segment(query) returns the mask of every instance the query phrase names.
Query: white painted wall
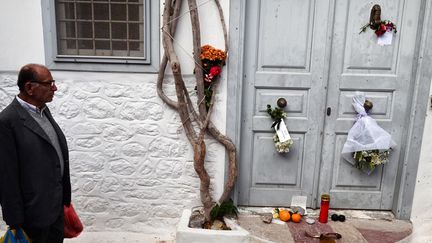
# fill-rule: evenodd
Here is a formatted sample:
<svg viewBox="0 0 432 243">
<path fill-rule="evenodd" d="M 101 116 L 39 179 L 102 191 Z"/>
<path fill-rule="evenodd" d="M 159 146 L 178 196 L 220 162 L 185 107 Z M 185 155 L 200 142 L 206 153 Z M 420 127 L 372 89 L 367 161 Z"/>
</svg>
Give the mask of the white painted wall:
<svg viewBox="0 0 432 243">
<path fill-rule="evenodd" d="M 71 172 L 73 192 L 73 202 L 84 223 L 86 231 L 107 231 L 153 233 L 161 234 L 173 232 L 183 209 L 201 205 L 199 197 L 199 180 L 193 168 L 193 154 L 182 128 L 178 114 L 163 103 L 157 95 L 156 86 L 157 74 L 77 72 L 53 71 L 58 90 L 52 103 L 48 104 L 55 118 L 66 134 L 70 151 Z M 18 92 L 16 85 L 17 72 L 21 66 L 29 62 L 44 63 L 43 34 L 40 1 L 19 0 L 3 3 L 0 9 L 0 33 L 8 33 L 6 38 L 0 38 L 0 111 L 8 104 Z M 182 71 L 191 91 L 191 96 L 195 98 L 193 70 L 190 18 L 187 12 L 187 0 L 184 4 L 175 43 L 182 65 Z M 202 43 L 224 49 L 222 29 L 218 21 L 218 13 L 213 1 L 203 1 L 199 7 L 201 17 L 201 26 L 213 26 L 202 30 Z M 209 141 L 207 149 L 207 168 L 214 182 L 212 187 L 215 200 L 221 195 L 223 189 L 225 158 L 224 148 L 213 141 Z M 213 114 L 213 121 L 224 133 L 226 116 L 226 69 L 224 69 L 216 108 Z M 175 97 L 174 85 L 171 81 L 165 87 L 168 95 Z M 228 1 L 223 1 L 225 13 L 228 13 Z M 167 80 L 172 79 L 168 72 Z M 163 7 L 161 0 L 161 12 Z"/>
<path fill-rule="evenodd" d="M 44 51 L 41 9 L 41 0 L 30 1 L 26 0 L 14 0 L 12 1 L 2 1 L 0 11 L 0 32 L 2 37 L 0 39 L 0 70 L 16 70 L 25 63 L 44 63 Z"/>
<path fill-rule="evenodd" d="M 412 237 L 412 242 L 431 242 L 432 238 L 431 234 L 432 230 L 432 202 L 431 198 L 432 192 L 432 123 L 432 106 L 430 98 L 429 99 L 428 108 L 424 130 L 420 158 L 420 163 L 418 168 L 417 177 L 411 219 L 414 225 L 414 231 Z M 432 97 L 432 87 L 431 85 L 430 93 L 430 97 Z"/>
<path fill-rule="evenodd" d="M 147 232 L 163 231 L 172 232 L 180 217 L 183 208 L 199 205 L 198 180 L 193 169 L 191 149 L 181 128 L 178 115 L 164 104 L 156 95 L 156 75 L 140 74 L 108 73 L 53 72 L 53 76 L 57 80 L 59 89 L 53 102 L 49 105 L 68 138 L 71 154 L 71 168 L 73 188 L 73 200 L 79 213 L 82 217 L 87 231 L 124 231 Z M 44 63 L 44 51 L 40 1 L 15 0 L 3 2 L 0 11 L 0 32 L 4 38 L 0 38 L 0 109 L 4 108 L 18 92 L 16 85 L 16 72 L 23 65 L 31 62 Z M 430 198 L 432 191 L 432 112 L 429 108 L 427 115 L 412 214 L 412 221 L 417 222 L 424 221 L 432 222 L 432 202 Z M 213 1 L 201 1 L 200 14 L 206 18 L 201 18 L 202 44 L 211 44 L 218 48 L 224 48 L 222 31 Z M 180 20 L 177 32 L 177 49 L 182 65 L 182 71 L 192 80 L 193 63 L 190 56 L 192 46 L 189 14 L 185 14 Z M 216 180 L 214 187 L 215 195 L 220 195 L 222 190 L 224 163 L 224 154 L 218 144 L 210 143 L 208 150 L 209 170 Z M 226 70 L 224 70 L 218 104 L 212 118 L 221 130 L 225 131 L 226 83 Z M 229 0 L 222 0 L 227 22 Z M 171 82 L 167 87 L 167 93 L 174 96 L 174 89 Z M 187 11 L 185 5 L 182 14 Z"/>
</svg>

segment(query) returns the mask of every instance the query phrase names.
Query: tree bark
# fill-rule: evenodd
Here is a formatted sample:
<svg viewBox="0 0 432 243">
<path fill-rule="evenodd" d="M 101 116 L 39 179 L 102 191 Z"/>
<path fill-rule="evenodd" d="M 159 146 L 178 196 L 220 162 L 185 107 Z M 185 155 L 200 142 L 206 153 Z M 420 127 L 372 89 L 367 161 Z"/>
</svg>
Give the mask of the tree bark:
<svg viewBox="0 0 432 243">
<path fill-rule="evenodd" d="M 196 0 L 188 0 L 192 29 L 193 39 L 192 37 L 193 45 L 193 54 L 195 65 L 194 71 L 196 80 L 203 80 L 203 70 L 200 64 L 201 62 L 200 58 L 201 48 L 200 22 L 199 19 L 197 7 Z M 197 82 L 197 89 L 198 99 L 197 101 L 199 113 L 201 120 L 204 120 L 207 113 L 205 102 L 203 102 L 204 98 L 204 82 Z"/>
<path fill-rule="evenodd" d="M 160 67 L 158 74 L 157 85 L 157 92 L 160 98 L 168 105 L 172 108 L 174 109 L 178 109 L 178 104 L 167 96 L 165 94 L 163 91 L 163 86 L 164 76 L 168 62 L 168 58 L 166 52 L 164 52 Z M 168 17 L 167 21 L 169 25 L 168 27 L 164 29 L 165 26 L 162 27 L 162 32 L 165 31 L 169 31 L 170 36 L 174 36 L 175 34 L 178 21 L 178 17 L 179 17 L 182 0 L 174 0 L 174 8 L 172 12 L 173 14 Z M 164 4 L 170 4 L 172 3 L 168 1 Z"/>
<path fill-rule="evenodd" d="M 180 62 L 176 53 L 173 42 L 182 3 L 182 0 L 166 0 L 163 15 L 162 39 L 163 47 L 165 52 L 162 59 L 157 81 L 157 92 L 160 98 L 170 107 L 178 111 L 186 135 L 193 148 L 194 154 L 194 168 L 200 179 L 200 195 L 204 208 L 204 214 L 206 221 L 210 221 L 210 212 L 215 204 L 210 192 L 210 177 L 205 167 L 206 146 L 204 136 L 207 132 L 220 143 L 223 144 L 228 153 L 228 179 L 225 184 L 223 193 L 219 200 L 219 204 L 229 199 L 232 190 L 237 176 L 236 154 L 236 150 L 235 146 L 229 138 L 221 133 L 214 125 L 210 119 L 214 104 L 215 97 L 218 87 L 218 82 L 214 85 L 209 109 L 207 111 L 204 100 L 204 94 L 203 71 L 200 58 L 201 48 L 201 41 L 198 10 L 196 0 L 188 0 L 193 36 L 193 54 L 195 65 L 194 71 L 197 89 L 197 101 L 198 113 L 196 110 L 183 79 Z M 177 102 L 170 98 L 163 92 L 163 87 L 165 72 L 169 62 L 174 78 Z M 225 46 L 225 50 L 228 50 L 226 27 L 221 6 L 217 0 L 215 0 L 223 27 Z M 194 125 L 195 123 L 199 128 L 199 134 L 197 135 Z"/>
</svg>

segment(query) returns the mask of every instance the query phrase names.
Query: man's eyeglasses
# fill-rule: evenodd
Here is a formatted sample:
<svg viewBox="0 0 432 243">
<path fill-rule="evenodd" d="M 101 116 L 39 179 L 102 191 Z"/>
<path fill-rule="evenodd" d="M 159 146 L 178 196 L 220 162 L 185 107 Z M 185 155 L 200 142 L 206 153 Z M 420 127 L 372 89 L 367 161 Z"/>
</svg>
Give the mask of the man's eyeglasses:
<svg viewBox="0 0 432 243">
<path fill-rule="evenodd" d="M 55 80 L 41 81 L 40 81 L 33 80 L 29 82 L 36 83 L 46 86 L 51 86 L 51 87 L 55 85 Z"/>
</svg>

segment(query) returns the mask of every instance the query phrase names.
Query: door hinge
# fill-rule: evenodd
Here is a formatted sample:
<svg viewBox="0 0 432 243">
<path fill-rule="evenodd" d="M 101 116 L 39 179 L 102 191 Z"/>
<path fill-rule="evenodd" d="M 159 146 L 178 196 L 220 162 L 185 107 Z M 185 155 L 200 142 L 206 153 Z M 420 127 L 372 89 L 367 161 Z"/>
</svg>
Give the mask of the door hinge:
<svg viewBox="0 0 432 243">
<path fill-rule="evenodd" d="M 326 110 L 327 116 L 329 116 L 331 115 L 331 107 L 327 107 L 327 112 Z"/>
</svg>

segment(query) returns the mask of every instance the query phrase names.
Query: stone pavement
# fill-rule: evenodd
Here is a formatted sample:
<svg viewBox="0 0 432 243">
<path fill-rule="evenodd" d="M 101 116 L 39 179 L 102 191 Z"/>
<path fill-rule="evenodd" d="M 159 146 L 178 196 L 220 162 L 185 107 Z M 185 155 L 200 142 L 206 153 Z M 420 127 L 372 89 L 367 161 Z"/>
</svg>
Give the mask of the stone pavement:
<svg viewBox="0 0 432 243">
<path fill-rule="evenodd" d="M 63 243 L 126 243 L 124 242 L 131 243 L 175 243 L 175 238 L 174 234 L 170 234 L 162 233 L 164 234 L 156 233 L 152 234 L 146 233 L 121 232 L 87 232 L 85 231 L 77 237 L 72 239 L 65 239 Z"/>
<path fill-rule="evenodd" d="M 242 210 L 238 221 L 239 225 L 251 233 L 251 242 L 256 243 L 266 243 L 273 242 L 278 243 L 301 242 L 313 243 L 321 240 L 313 238 L 305 236 L 305 231 L 315 234 L 326 233 L 338 233 L 342 235 L 341 239 L 333 241 L 324 241 L 327 242 L 333 242 L 374 243 L 409 242 L 411 241 L 402 241 L 412 233 L 412 225 L 409 221 L 399 220 L 395 219 L 392 213 L 388 212 L 348 210 L 340 211 L 331 210 L 329 215 L 334 213 L 338 214 L 342 214 L 346 216 L 346 222 L 336 222 L 329 220 L 328 224 L 322 224 L 318 222 L 312 225 L 307 224 L 304 219 L 299 223 L 275 221 L 270 224 L 263 223 L 261 215 L 266 212 L 271 212 L 271 208 L 247 208 Z M 308 217 L 316 219 L 320 210 L 308 210 Z"/>
<path fill-rule="evenodd" d="M 375 243 L 386 243 L 390 242 L 407 243 L 432 243 L 432 222 L 414 222 L 414 233 L 411 234 L 413 226 L 409 221 L 399 220 L 395 219 L 392 213 L 388 212 L 353 210 L 330 210 L 330 215 L 334 213 L 346 215 L 346 222 L 334 222 L 330 220 L 327 224 L 323 224 L 317 223 L 313 225 L 308 225 L 303 220 L 298 224 L 291 222 L 279 224 L 275 223 L 270 224 L 266 224 L 262 222 L 260 215 L 267 212 L 271 212 L 273 208 L 240 208 L 240 214 L 238 222 L 240 226 L 249 231 L 250 235 L 250 243 L 275 243 L 304 242 L 319 243 L 319 239 L 307 238 L 303 232 L 307 230 L 312 233 L 338 232 L 343 236 L 334 243 L 348 242 L 359 243 L 366 242 Z M 122 242 L 143 243 L 175 243 L 175 232 L 169 233 L 157 233 L 153 234 L 124 232 L 88 232 L 84 231 L 78 238 L 65 240 L 65 243 L 118 243 Z M 314 218 L 318 216 L 319 210 L 308 210 L 308 216 Z"/>
</svg>

